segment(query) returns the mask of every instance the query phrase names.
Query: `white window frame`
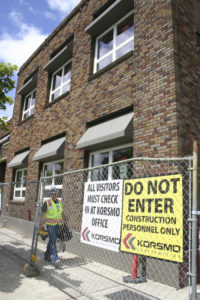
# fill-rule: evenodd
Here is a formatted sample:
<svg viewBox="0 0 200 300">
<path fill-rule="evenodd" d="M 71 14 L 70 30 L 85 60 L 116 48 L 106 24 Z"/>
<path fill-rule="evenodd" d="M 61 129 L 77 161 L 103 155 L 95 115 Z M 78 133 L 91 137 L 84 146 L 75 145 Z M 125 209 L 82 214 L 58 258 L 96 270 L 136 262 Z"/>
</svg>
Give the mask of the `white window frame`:
<svg viewBox="0 0 200 300">
<path fill-rule="evenodd" d="M 127 14 L 112 26 L 101 34 L 101 35 L 96 38 L 95 46 L 95 50 L 94 65 L 93 72 L 95 73 L 101 70 L 97 70 L 97 66 L 99 62 L 100 62 L 112 54 L 112 61 L 113 63 L 116 59 L 116 54 L 117 50 L 118 50 L 127 44 L 131 41 L 133 41 L 134 44 L 134 33 L 133 31 L 133 36 L 117 46 L 116 42 L 117 38 L 117 28 L 118 24 L 122 22 L 123 20 L 127 18 L 132 14 L 133 14 L 133 10 Z M 98 57 L 98 43 L 99 39 L 111 30 L 113 30 L 113 49 L 107 53 L 103 56 L 99 58 Z"/>
<path fill-rule="evenodd" d="M 33 90 L 28 94 L 24 97 L 24 103 L 23 107 L 22 120 L 25 120 L 33 114 L 35 114 L 33 113 L 35 112 L 31 113 L 32 108 L 35 108 L 35 102 L 33 106 L 32 104 L 26 111 L 25 108 L 26 100 L 31 94 L 31 100 L 32 102 L 34 92 L 36 92 L 36 89 Z M 28 115 L 25 119 L 24 117 L 27 112 L 28 112 Z"/>
<path fill-rule="evenodd" d="M 63 83 L 64 73 L 64 69 L 66 65 L 71 64 L 72 60 L 73 59 L 71 59 L 66 62 L 68 63 L 66 63 L 59 68 L 53 73 L 52 72 L 51 81 L 51 87 L 50 91 L 49 102 L 53 102 L 54 101 L 60 96 L 65 93 L 61 92 L 63 91 L 63 86 L 69 83 L 71 88 L 71 76 L 70 79 L 64 82 Z M 58 72 L 60 72 L 58 71 L 62 70 L 61 84 L 60 86 L 53 90 L 53 85 L 54 75 Z M 58 97 L 53 99 L 52 101 L 52 95 L 57 91 L 60 90 L 60 93 Z"/>
<path fill-rule="evenodd" d="M 114 161 L 112 161 L 113 155 L 113 151 L 130 147 L 133 147 L 133 143 L 128 143 L 118 146 L 114 147 L 106 148 L 99 150 L 94 151 L 89 153 L 89 168 L 93 167 L 92 166 L 92 155 L 96 154 L 101 153 L 109 152 L 109 160 L 108 164 L 110 164 Z M 108 169 L 108 180 L 112 180 L 112 166 L 109 166 Z M 91 171 L 89 171 L 88 181 L 91 181 Z M 103 167 L 105 165 L 99 165 Z"/>
<path fill-rule="evenodd" d="M 53 188 L 62 189 L 62 184 L 60 185 L 56 185 L 55 182 L 55 177 L 53 176 L 57 176 L 55 174 L 55 167 L 56 163 L 58 163 L 63 162 L 64 165 L 64 161 L 65 160 L 58 160 L 56 161 L 48 162 L 43 164 L 42 177 L 47 178 L 49 178 L 47 177 L 49 176 L 45 177 L 44 170 L 45 166 L 48 165 L 53 165 L 53 173 L 52 184 L 50 185 L 45 185 L 45 189 L 47 190 L 51 190 L 52 186 Z"/>
<path fill-rule="evenodd" d="M 27 171 L 28 173 L 28 168 L 24 168 L 22 169 L 17 169 L 15 174 L 15 178 L 14 193 L 14 200 L 24 200 L 25 198 L 26 197 L 22 197 L 22 192 L 25 191 L 26 191 L 26 187 L 27 186 L 23 187 L 24 180 L 23 182 L 24 176 L 24 171 Z M 21 187 L 16 187 L 16 183 L 20 183 L 18 182 L 17 181 L 17 174 L 18 172 L 22 172 L 22 178 Z M 15 196 L 15 192 L 18 191 L 20 191 L 20 197 Z"/>
</svg>

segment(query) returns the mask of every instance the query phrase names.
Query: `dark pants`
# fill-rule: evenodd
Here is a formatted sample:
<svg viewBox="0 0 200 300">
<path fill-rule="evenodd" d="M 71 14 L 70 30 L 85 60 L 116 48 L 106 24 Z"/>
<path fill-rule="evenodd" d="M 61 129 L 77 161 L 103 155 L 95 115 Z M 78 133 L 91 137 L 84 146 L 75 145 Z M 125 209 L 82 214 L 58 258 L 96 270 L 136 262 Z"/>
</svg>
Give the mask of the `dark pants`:
<svg viewBox="0 0 200 300">
<path fill-rule="evenodd" d="M 49 239 L 46 252 L 45 251 L 45 255 L 44 253 L 45 258 L 51 258 L 52 263 L 56 262 L 58 259 L 57 249 L 56 244 L 57 237 L 60 230 L 60 225 L 56 224 L 58 225 L 53 226 L 51 225 L 47 225 L 47 228 Z"/>
</svg>

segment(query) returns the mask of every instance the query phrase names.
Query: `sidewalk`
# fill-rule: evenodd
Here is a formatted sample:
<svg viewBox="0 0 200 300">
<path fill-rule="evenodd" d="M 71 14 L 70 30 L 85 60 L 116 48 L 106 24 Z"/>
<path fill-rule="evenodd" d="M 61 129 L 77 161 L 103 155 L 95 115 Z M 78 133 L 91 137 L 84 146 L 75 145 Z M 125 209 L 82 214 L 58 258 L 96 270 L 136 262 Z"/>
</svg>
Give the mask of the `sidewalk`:
<svg viewBox="0 0 200 300">
<path fill-rule="evenodd" d="M 25 276 L 23 270 L 25 262 L 11 253 L 6 251 L 5 248 L 0 247 L 0 299 L 7 300 L 32 300 L 36 299 L 51 300 L 55 299 L 60 300 L 74 299 L 67 294 L 63 291 L 58 288 L 54 283 L 49 281 L 47 277 L 43 273 L 38 277 L 29 278 Z M 0 245 L 7 248 L 11 251 L 15 251 L 21 255 L 28 260 L 29 255 L 30 251 L 30 241 L 21 237 L 17 234 L 6 229 L 0 228 Z"/>
<path fill-rule="evenodd" d="M 29 278 L 24 275 L 23 270 L 25 262 L 11 252 L 15 252 L 26 260 L 29 260 L 31 240 L 5 228 L 0 228 L 0 299 L 7 300 L 33 300 L 37 299 L 48 300 L 65 300 L 72 299 L 85 300 L 89 299 L 110 300 L 130 300 L 134 299 L 143 300 L 164 299 L 169 300 L 173 299 L 180 300 L 188 299 L 188 289 L 186 288 L 177 291 L 170 287 L 149 280 L 145 283 L 135 285 L 123 283 L 122 277 L 128 275 L 122 271 L 114 269 L 66 252 L 60 254 L 63 265 L 63 270 L 57 270 L 50 264 L 43 261 L 43 255 L 46 245 L 39 242 L 38 247 L 39 268 L 41 273 L 38 277 Z M 79 292 L 81 290 L 82 294 Z"/>
</svg>

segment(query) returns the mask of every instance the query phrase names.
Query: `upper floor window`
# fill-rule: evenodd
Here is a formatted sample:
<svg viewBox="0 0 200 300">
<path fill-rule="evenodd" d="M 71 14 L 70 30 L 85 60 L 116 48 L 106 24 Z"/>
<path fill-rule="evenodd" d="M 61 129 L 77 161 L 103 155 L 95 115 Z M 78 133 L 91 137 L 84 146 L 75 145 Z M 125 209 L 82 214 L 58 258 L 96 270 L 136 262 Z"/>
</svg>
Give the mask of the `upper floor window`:
<svg viewBox="0 0 200 300">
<path fill-rule="evenodd" d="M 52 75 L 51 84 L 50 97 L 49 102 L 51 102 L 57 98 L 61 95 L 65 93 L 70 90 L 71 74 L 71 60 L 64 65 L 53 73 Z"/>
<path fill-rule="evenodd" d="M 14 199 L 25 199 L 26 189 L 26 183 L 27 173 L 27 169 L 18 169 L 20 170 L 16 170 L 15 178 L 14 193 Z"/>
<path fill-rule="evenodd" d="M 95 50 L 94 69 L 94 73 L 100 70 L 109 64 L 113 62 L 124 55 L 130 51 L 134 49 L 134 30 L 133 17 L 133 13 L 131 12 L 98 37 L 96 40 Z"/>
<path fill-rule="evenodd" d="M 51 82 L 49 98 L 49 102 L 52 102 L 59 97 L 69 91 L 70 91 L 71 79 L 72 60 L 73 44 L 73 35 L 58 48 L 51 54 L 51 58 L 50 61 L 42 68 L 50 74 L 49 78 L 51 79 Z"/>
<path fill-rule="evenodd" d="M 18 90 L 18 95 L 19 93 L 22 97 L 21 108 L 21 113 L 20 120 L 25 120 L 29 117 L 34 114 L 35 105 L 36 91 L 37 79 L 38 73 L 38 69 L 36 69 L 36 70 L 29 75 L 29 76 L 24 82 L 23 86 Z"/>
<path fill-rule="evenodd" d="M 33 91 L 26 96 L 25 96 L 24 100 L 24 104 L 22 116 L 22 120 L 25 120 L 26 119 L 33 114 L 34 114 L 35 104 L 35 102 L 36 90 L 33 90 Z"/>
<path fill-rule="evenodd" d="M 96 44 L 95 42 L 94 62 L 93 73 L 97 72 L 116 60 L 134 49 L 134 20 L 134 0 L 108 0 L 93 16 L 93 21 L 85 28 L 85 32 L 86 32 L 95 38 Z"/>
</svg>

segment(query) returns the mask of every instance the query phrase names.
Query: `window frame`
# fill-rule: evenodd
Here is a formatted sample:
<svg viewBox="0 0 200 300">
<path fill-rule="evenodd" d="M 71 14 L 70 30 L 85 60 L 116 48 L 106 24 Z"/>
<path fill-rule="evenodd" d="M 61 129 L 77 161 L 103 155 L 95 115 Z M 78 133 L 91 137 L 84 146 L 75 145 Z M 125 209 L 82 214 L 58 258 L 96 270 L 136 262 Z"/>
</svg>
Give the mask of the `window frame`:
<svg viewBox="0 0 200 300">
<path fill-rule="evenodd" d="M 92 168 L 92 155 L 97 154 L 108 152 L 109 154 L 109 160 L 108 164 L 112 164 L 113 152 L 116 150 L 122 149 L 130 147 L 134 148 L 133 147 L 133 143 L 128 143 L 118 146 L 106 148 L 98 150 L 93 151 L 89 153 L 89 168 Z M 108 179 L 106 180 L 113 180 L 112 175 L 112 166 L 109 166 L 108 169 Z M 91 171 L 89 171 L 88 176 L 88 181 L 91 181 Z M 102 166 L 103 168 L 103 165 L 99 165 L 99 167 Z M 96 167 L 98 167 L 97 165 Z"/>
<path fill-rule="evenodd" d="M 43 165 L 42 170 L 42 177 L 45 178 L 49 178 L 47 177 L 49 176 L 45 176 L 44 171 L 45 166 L 48 165 L 52 164 L 53 166 L 53 174 L 54 175 L 48 177 L 54 177 L 52 179 L 52 184 L 50 185 L 45 185 L 45 189 L 47 190 L 51 190 L 52 186 L 53 187 L 57 189 L 62 189 L 62 186 L 64 185 L 58 185 L 54 184 L 55 182 L 55 177 L 53 176 L 56 176 L 55 171 L 55 165 L 58 163 L 63 162 L 63 169 L 64 167 L 64 159 L 62 159 L 58 160 L 49 162 L 45 162 Z"/>
<path fill-rule="evenodd" d="M 127 14 L 122 18 L 115 23 L 101 34 L 100 35 L 96 37 L 95 44 L 94 59 L 93 74 L 94 74 L 102 70 L 104 67 L 102 69 L 98 70 L 97 71 L 97 66 L 99 62 L 100 62 L 111 55 L 112 55 L 112 62 L 105 66 L 105 67 L 109 65 L 115 61 L 117 60 L 116 57 L 116 52 L 124 46 L 132 41 L 133 43 L 133 50 L 134 48 L 134 30 L 132 37 L 131 37 L 117 46 L 117 42 L 116 44 L 117 38 L 117 26 L 125 19 L 132 15 L 133 15 L 133 20 L 134 20 L 134 16 L 133 14 L 134 10 L 133 10 Z M 99 40 L 111 30 L 113 31 L 113 37 L 112 42 L 113 40 L 113 46 L 112 50 L 107 53 L 98 59 L 98 44 Z M 134 21 L 133 22 L 133 27 L 134 25 Z M 122 54 L 121 58 L 123 56 Z"/>
<path fill-rule="evenodd" d="M 22 192 L 25 191 L 26 191 L 26 181 L 27 180 L 23 181 L 24 177 L 24 172 L 25 170 L 28 174 L 28 168 L 24 168 L 20 169 L 17 169 L 15 173 L 15 178 L 14 191 L 13 195 L 14 200 L 25 200 L 26 195 L 25 197 L 22 196 Z M 20 182 L 18 182 L 17 181 L 17 174 L 18 172 L 22 172 L 22 179 L 21 183 L 20 183 L 21 187 L 16 187 L 16 184 Z M 18 191 L 20 191 L 20 197 L 15 196 L 15 192 Z M 23 183 L 25 183 L 25 187 L 23 187 Z"/>
<path fill-rule="evenodd" d="M 26 110 L 25 109 L 26 99 L 28 99 L 28 98 L 31 94 L 31 102 L 33 98 L 33 94 L 35 93 L 35 100 L 36 102 L 36 88 L 34 89 L 25 96 L 24 97 L 23 109 L 22 114 L 22 121 L 24 121 L 31 116 L 34 115 L 34 111 L 31 115 L 31 111 L 33 107 L 35 112 L 35 102 L 34 105 L 33 106 L 29 106 L 31 107 Z M 24 119 L 24 115 L 28 112 L 30 112 L 28 116 L 25 118 Z"/>
<path fill-rule="evenodd" d="M 66 94 L 64 93 L 66 92 L 62 93 L 62 89 L 64 85 L 70 84 L 70 88 L 71 88 L 71 77 L 70 75 L 70 79 L 63 83 L 64 73 L 65 66 L 69 65 L 68 64 L 72 66 L 72 58 L 70 59 L 63 65 L 54 71 L 51 75 L 50 94 L 49 92 L 49 103 L 51 103 L 55 101 L 56 99 L 64 94 Z M 62 70 L 61 85 L 55 89 L 53 90 L 54 75 L 60 71 L 61 70 Z M 52 96 L 57 90 L 61 90 L 61 94 L 57 97 L 52 100 Z M 72 68 L 71 66 L 71 70 L 72 72 Z M 70 91 L 70 89 L 68 90 Z"/>
</svg>

